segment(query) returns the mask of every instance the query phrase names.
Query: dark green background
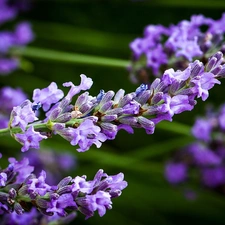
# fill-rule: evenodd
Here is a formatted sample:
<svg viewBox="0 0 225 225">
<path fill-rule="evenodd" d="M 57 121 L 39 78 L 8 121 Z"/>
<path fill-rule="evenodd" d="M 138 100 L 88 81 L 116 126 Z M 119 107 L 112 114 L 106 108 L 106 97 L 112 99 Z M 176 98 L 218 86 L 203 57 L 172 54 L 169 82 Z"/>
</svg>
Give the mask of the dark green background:
<svg viewBox="0 0 225 225">
<path fill-rule="evenodd" d="M 206 190 L 200 185 L 199 181 L 194 179 L 187 188 L 196 191 L 197 197 L 196 201 L 187 200 L 184 195 L 185 187 L 178 188 L 170 186 L 164 179 L 163 174 L 164 164 L 177 149 L 191 141 L 191 137 L 173 131 L 173 123 L 162 123 L 156 130 L 153 135 L 146 135 L 143 130 L 135 130 L 135 135 L 130 135 L 121 130 L 115 140 L 104 143 L 100 149 L 93 148 L 84 153 L 77 153 L 75 147 L 58 137 L 43 141 L 42 146 L 49 146 L 57 151 L 67 150 L 73 152 L 78 158 L 79 166 L 77 170 L 71 172 L 72 176 L 87 174 L 91 179 L 99 168 L 103 169 L 109 174 L 123 172 L 129 184 L 120 198 L 114 200 L 112 209 L 101 219 L 97 214 L 85 222 L 83 215 L 79 214 L 73 224 L 122 224 L 137 225 L 152 224 L 159 225 L 186 224 L 211 225 L 225 224 L 225 197 L 214 192 Z M 128 46 L 131 41 L 138 36 L 142 36 L 144 27 L 149 24 L 161 24 L 166 25 L 175 24 L 184 19 L 189 20 L 192 14 L 201 14 L 216 19 L 220 18 L 225 8 L 225 1 L 212 0 L 198 1 L 159 1 L 154 0 L 130 1 L 114 0 L 110 1 L 104 0 L 100 1 L 94 0 L 43 0 L 34 2 L 33 9 L 29 12 L 20 15 L 17 21 L 28 20 L 32 23 L 36 38 L 30 46 L 45 49 L 52 49 L 64 52 L 77 53 L 129 60 L 131 53 Z M 80 80 L 79 74 L 83 73 L 92 78 L 95 83 L 89 92 L 93 95 L 97 95 L 100 89 L 116 91 L 122 87 L 127 92 L 135 90 L 136 86 L 129 81 L 127 69 L 92 65 L 83 65 L 24 57 L 24 68 L 10 75 L 0 78 L 1 85 L 19 86 L 31 96 L 33 88 L 45 88 L 50 82 L 55 81 L 61 89 L 61 83 L 68 81 L 78 84 Z M 222 81 L 222 85 L 218 86 L 211 90 L 209 99 L 205 102 L 198 100 L 198 104 L 192 112 L 186 112 L 174 117 L 174 121 L 179 122 L 191 127 L 196 116 L 204 113 L 204 107 L 211 102 L 217 105 L 222 104 L 225 99 L 224 92 L 225 82 Z M 9 156 L 19 151 L 20 145 L 8 139 L 2 140 L 2 148 L 7 149 Z M 171 127 L 171 132 L 165 129 Z"/>
</svg>

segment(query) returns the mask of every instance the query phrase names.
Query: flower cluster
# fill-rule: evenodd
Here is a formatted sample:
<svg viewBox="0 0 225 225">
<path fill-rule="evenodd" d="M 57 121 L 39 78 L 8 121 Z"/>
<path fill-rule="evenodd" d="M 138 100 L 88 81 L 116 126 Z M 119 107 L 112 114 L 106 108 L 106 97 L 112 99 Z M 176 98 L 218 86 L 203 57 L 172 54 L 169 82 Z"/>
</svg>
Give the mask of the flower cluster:
<svg viewBox="0 0 225 225">
<path fill-rule="evenodd" d="M 178 184 L 187 182 L 190 177 L 191 171 L 196 170 L 198 171 L 200 181 L 204 186 L 218 191 L 224 194 L 225 180 L 225 145 L 224 141 L 225 125 L 225 105 L 222 105 L 219 110 L 215 112 L 210 108 L 204 118 L 197 118 L 194 125 L 192 129 L 192 133 L 196 140 L 196 141 L 178 152 L 175 156 L 174 159 L 167 163 L 165 170 L 165 176 L 168 181 L 173 184 Z"/>
<path fill-rule="evenodd" d="M 124 178 L 122 173 L 113 176 L 109 176 L 100 169 L 96 174 L 93 180 L 87 181 L 87 176 L 77 176 L 73 179 L 70 177 L 65 177 L 56 185 L 49 185 L 46 181 L 46 173 L 43 169 L 38 176 L 32 173 L 34 168 L 29 165 L 29 160 L 25 158 L 18 162 L 14 158 L 10 158 L 8 167 L 5 169 L 1 169 L 0 174 L 0 214 L 5 216 L 5 213 L 14 213 L 14 216 L 10 216 L 10 219 L 18 218 L 23 220 L 27 218 L 31 217 L 33 222 L 38 219 L 36 216 L 37 210 L 47 216 L 52 216 L 53 220 L 58 217 L 64 217 L 68 220 L 74 217 L 76 212 L 79 211 L 85 215 L 86 219 L 94 215 L 94 211 L 98 211 L 99 216 L 103 216 L 106 212 L 106 210 L 112 208 L 112 199 L 121 195 L 121 191 L 127 186 L 127 182 L 123 180 Z M 15 214 L 21 215 L 27 211 L 31 211 L 24 216 L 26 217 L 19 217 Z M 35 224 L 30 221 L 30 224 Z"/>
<path fill-rule="evenodd" d="M 195 98 L 201 97 L 205 101 L 209 96 L 208 90 L 212 88 L 215 84 L 219 84 L 218 78 L 225 76 L 225 67 L 223 63 L 223 54 L 218 52 L 210 57 L 206 65 L 197 60 L 192 63 L 183 71 L 175 71 L 171 69 L 165 71 L 161 78 L 156 78 L 149 86 L 143 84 L 131 93 L 126 94 L 122 88 L 116 94 L 112 91 L 105 92 L 102 89 L 96 97 L 90 96 L 88 92 L 82 93 L 73 100 L 75 95 L 90 88 L 93 83 L 92 79 L 82 74 L 80 85 L 76 86 L 71 82 L 67 82 L 62 85 L 71 88 L 65 97 L 63 93 L 53 81 L 47 88 L 34 90 L 33 97 L 33 103 L 27 99 L 19 106 L 13 108 L 10 119 L 9 128 L 12 136 L 23 145 L 22 151 L 26 151 L 30 148 L 39 148 L 39 142 L 49 136 L 49 132 L 59 135 L 71 143 L 71 145 L 79 145 L 78 151 L 87 151 L 93 143 L 98 147 L 108 139 L 114 139 L 119 130 L 123 129 L 130 133 L 133 133 L 133 128 L 141 128 L 145 129 L 147 134 L 152 134 L 157 123 L 163 120 L 167 120 L 172 121 L 173 116 L 187 110 L 192 110 L 196 102 Z M 36 117 L 36 111 L 41 107 L 46 113 L 46 118 L 42 121 Z"/>
<path fill-rule="evenodd" d="M 152 75 L 159 77 L 161 76 L 163 70 L 169 66 L 175 69 L 183 70 L 194 58 L 203 61 L 210 55 L 219 50 L 224 53 L 225 47 L 223 41 L 223 37 L 225 30 L 224 26 L 225 20 L 225 14 L 223 14 L 221 19 L 215 20 L 207 18 L 202 15 L 193 15 L 189 21 L 185 20 L 180 22 L 176 25 L 170 25 L 168 28 L 161 25 L 148 25 L 144 30 L 144 36 L 136 39 L 130 43 L 130 48 L 132 52 L 132 62 L 129 68 L 130 72 L 130 77 L 133 82 L 140 82 L 148 83 Z"/>
<path fill-rule="evenodd" d="M 6 75 L 10 73 L 19 67 L 20 63 L 20 62 L 19 58 L 11 54 L 10 50 L 13 48 L 18 47 L 23 47 L 32 41 L 34 37 L 33 33 L 31 29 L 31 25 L 27 22 L 22 22 L 18 24 L 17 24 L 14 31 L 4 30 L 5 31 L 0 31 L 0 74 L 2 75 Z M 18 1 L 0 0 L 0 25 L 14 18 L 15 18 L 19 11 L 25 7 L 26 7 L 27 1 Z"/>
<path fill-rule="evenodd" d="M 27 99 L 27 95 L 19 88 L 15 88 L 15 89 L 8 86 L 7 86 L 0 89 L 0 128 L 7 128 L 9 119 L 10 112 L 11 112 L 14 106 L 20 105 L 23 101 Z"/>
</svg>

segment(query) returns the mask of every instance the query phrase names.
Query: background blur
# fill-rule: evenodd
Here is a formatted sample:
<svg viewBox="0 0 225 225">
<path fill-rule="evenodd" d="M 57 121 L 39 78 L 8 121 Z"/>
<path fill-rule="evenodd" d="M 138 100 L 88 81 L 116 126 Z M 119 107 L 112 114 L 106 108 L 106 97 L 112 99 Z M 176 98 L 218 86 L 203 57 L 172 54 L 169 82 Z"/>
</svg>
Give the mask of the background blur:
<svg viewBox="0 0 225 225">
<path fill-rule="evenodd" d="M 20 14 L 17 21 L 26 20 L 31 22 L 35 35 L 35 41 L 30 44 L 28 49 L 29 54 L 25 55 L 23 61 L 23 68 L 8 76 L 0 77 L 0 86 L 9 85 L 13 87 L 20 87 L 31 96 L 33 89 L 46 87 L 54 80 L 61 89 L 62 82 L 71 81 L 75 84 L 79 84 L 81 72 L 94 80 L 94 84 L 90 91 L 91 95 L 97 95 L 100 89 L 116 91 L 121 88 L 129 92 L 135 90 L 137 86 L 130 82 L 128 71 L 124 68 L 110 67 L 98 65 L 86 65 L 66 62 L 64 53 L 80 54 L 107 57 L 129 61 L 131 54 L 129 43 L 138 36 L 142 36 L 144 27 L 149 24 L 162 24 L 167 26 L 172 23 L 176 24 L 181 20 L 189 20 L 192 14 L 203 14 L 214 19 L 219 19 L 225 10 L 225 0 L 185 0 L 181 1 L 175 0 L 110 0 L 35 0 L 31 10 Z M 77 157 L 78 167 L 70 174 L 74 176 L 86 174 L 91 180 L 99 167 L 109 174 L 123 172 L 128 183 L 127 187 L 120 198 L 114 199 L 113 208 L 101 219 L 97 214 L 85 222 L 83 214 L 79 214 L 73 224 L 122 224 L 137 225 L 152 224 L 161 225 L 180 224 L 184 225 L 189 224 L 225 224 L 225 197 L 214 192 L 204 189 L 195 178 L 188 187 L 173 187 L 165 181 L 163 173 L 165 163 L 175 151 L 186 144 L 191 142 L 192 138 L 187 135 L 183 135 L 173 130 L 173 123 L 160 123 L 153 135 L 146 135 L 144 130 L 135 130 L 135 135 L 130 135 L 121 130 L 114 141 L 108 141 L 99 149 L 93 148 L 84 153 L 79 153 L 68 142 L 56 137 L 42 142 L 42 147 L 49 147 L 59 152 L 70 151 Z M 196 117 L 204 114 L 204 108 L 211 103 L 218 105 L 225 102 L 224 90 L 225 82 L 211 90 L 209 99 L 205 102 L 199 100 L 198 104 L 192 112 L 187 112 L 174 116 L 174 121 L 184 124 L 191 127 Z M 1 138 L 2 146 L 9 155 L 19 152 L 20 145 L 10 139 Z M 49 60 L 45 49 L 58 51 L 63 53 L 58 55 L 62 60 Z M 193 189 L 196 194 L 196 199 L 192 200 L 187 197 Z M 45 57 L 38 57 L 40 50 Z"/>
</svg>

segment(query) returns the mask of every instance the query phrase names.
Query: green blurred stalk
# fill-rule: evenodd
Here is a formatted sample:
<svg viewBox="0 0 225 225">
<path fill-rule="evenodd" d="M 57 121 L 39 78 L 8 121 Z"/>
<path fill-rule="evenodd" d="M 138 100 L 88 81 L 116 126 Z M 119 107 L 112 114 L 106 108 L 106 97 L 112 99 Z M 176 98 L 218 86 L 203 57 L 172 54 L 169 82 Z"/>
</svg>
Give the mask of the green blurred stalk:
<svg viewBox="0 0 225 225">
<path fill-rule="evenodd" d="M 155 157 L 163 156 L 165 154 L 169 152 L 177 151 L 178 149 L 183 147 L 193 142 L 195 138 L 191 137 L 178 137 L 165 141 L 162 137 L 162 141 L 159 143 L 154 143 L 145 147 L 141 147 L 132 151 L 133 152 L 128 153 L 128 157 L 133 157 L 137 160 L 148 159 Z"/>
<path fill-rule="evenodd" d="M 220 9 L 224 7 L 225 7 L 225 1 L 223 0 L 181 0 L 183 1 L 177 0 L 142 0 L 141 2 L 137 1 L 137 2 L 130 0 L 126 2 L 119 0 L 112 0 L 113 3 L 118 4 L 124 5 L 127 4 L 132 4 L 136 5 L 141 4 L 145 6 L 149 6 L 149 7 L 153 6 L 172 7 L 180 7 L 199 8 L 216 8 Z M 84 1 L 82 0 L 67 0 L 67 2 L 73 3 L 84 3 Z M 63 2 L 66 0 L 39 0 L 43 2 L 49 1 L 48 2 L 56 1 L 59 2 Z M 93 0 L 86 0 L 84 4 L 93 3 Z"/>
<path fill-rule="evenodd" d="M 63 52 L 54 50 L 38 48 L 39 47 L 26 47 L 28 48 L 22 50 L 14 49 L 12 52 L 12 54 L 24 56 L 30 58 L 36 59 L 44 61 L 48 60 L 49 61 L 64 63 L 77 64 L 88 65 L 101 66 L 108 67 L 121 68 L 125 69 L 129 64 L 130 62 L 127 60 L 110 58 L 104 57 L 87 55 L 74 53 Z"/>
<path fill-rule="evenodd" d="M 115 50 L 121 51 L 122 50 L 129 52 L 128 44 L 132 41 L 133 38 L 131 36 L 105 32 L 99 31 L 93 29 L 81 28 L 66 24 L 54 23 L 45 21 L 45 22 L 36 21 L 32 21 L 32 25 L 34 29 L 35 33 L 39 38 L 51 41 L 64 42 L 75 44 L 83 45 L 92 48 L 104 49 Z M 51 33 L 51 35 L 48 34 Z"/>
<path fill-rule="evenodd" d="M 172 122 L 166 121 L 162 121 L 156 125 L 156 129 L 160 129 L 171 132 L 181 134 L 187 136 L 192 136 L 191 133 L 191 127 L 187 125 L 177 122 L 173 121 Z"/>
</svg>

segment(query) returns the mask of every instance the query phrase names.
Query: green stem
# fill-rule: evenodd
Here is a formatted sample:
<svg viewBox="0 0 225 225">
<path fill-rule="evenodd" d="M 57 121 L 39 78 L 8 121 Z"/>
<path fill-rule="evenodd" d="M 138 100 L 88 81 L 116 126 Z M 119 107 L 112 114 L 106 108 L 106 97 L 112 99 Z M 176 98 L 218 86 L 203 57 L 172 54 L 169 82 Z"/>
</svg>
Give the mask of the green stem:
<svg viewBox="0 0 225 225">
<path fill-rule="evenodd" d="M 10 135 L 10 133 L 16 134 L 14 133 L 19 133 L 21 132 L 21 128 L 17 127 L 11 127 L 13 128 L 8 128 L 0 129 L 0 136 L 6 135 Z M 26 129 L 30 127 L 31 126 L 35 127 L 34 128 L 34 130 L 43 129 L 48 129 L 48 127 L 47 123 L 42 123 L 40 124 L 31 124 L 26 127 Z"/>
<path fill-rule="evenodd" d="M 75 64 L 94 65 L 99 66 L 112 67 L 121 68 L 125 68 L 131 63 L 127 60 L 110 58 L 105 57 L 95 56 L 80 54 L 72 53 L 57 51 L 58 50 L 43 49 L 35 47 L 26 47 L 28 48 L 22 50 L 18 49 L 16 49 L 12 50 L 12 54 L 25 56 L 26 57 L 42 60 L 47 60 L 57 62 Z"/>
</svg>

